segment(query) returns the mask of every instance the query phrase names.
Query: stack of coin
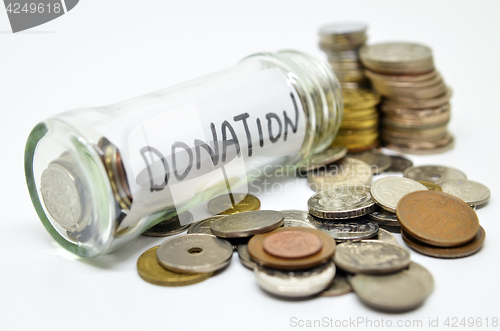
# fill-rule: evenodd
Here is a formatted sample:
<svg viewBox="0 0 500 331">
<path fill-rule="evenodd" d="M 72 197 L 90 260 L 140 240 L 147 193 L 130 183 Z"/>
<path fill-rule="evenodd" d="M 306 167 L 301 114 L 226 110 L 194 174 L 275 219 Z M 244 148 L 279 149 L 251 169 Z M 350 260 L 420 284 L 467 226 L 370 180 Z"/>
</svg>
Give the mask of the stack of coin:
<svg viewBox="0 0 500 331">
<path fill-rule="evenodd" d="M 366 89 L 343 89 L 344 103 L 344 113 L 339 132 L 331 146 L 343 146 L 347 147 L 350 153 L 354 153 L 369 150 L 379 145 L 379 113 L 376 107 L 380 100 L 380 95 L 372 90 Z"/>
<path fill-rule="evenodd" d="M 340 23 L 328 24 L 320 27 L 319 33 L 320 39 L 319 46 L 328 55 L 328 60 L 341 84 L 343 89 L 350 88 L 369 87 L 369 82 L 364 73 L 362 64 L 359 58 L 358 51 L 361 46 L 368 40 L 366 35 L 367 25 L 363 23 L 352 22 L 350 23 Z"/>
<path fill-rule="evenodd" d="M 369 46 L 365 45 L 360 50 L 360 58 L 366 69 L 365 74 L 370 80 L 374 89 L 384 97 L 380 107 L 382 112 L 381 125 L 381 137 L 386 147 L 397 151 L 412 154 L 429 154 L 440 153 L 453 147 L 453 138 L 447 130 L 447 125 L 450 118 L 450 103 L 451 91 L 445 84 L 441 76 L 434 68 L 433 58 L 431 49 L 423 45 L 408 43 L 384 43 Z"/>
</svg>

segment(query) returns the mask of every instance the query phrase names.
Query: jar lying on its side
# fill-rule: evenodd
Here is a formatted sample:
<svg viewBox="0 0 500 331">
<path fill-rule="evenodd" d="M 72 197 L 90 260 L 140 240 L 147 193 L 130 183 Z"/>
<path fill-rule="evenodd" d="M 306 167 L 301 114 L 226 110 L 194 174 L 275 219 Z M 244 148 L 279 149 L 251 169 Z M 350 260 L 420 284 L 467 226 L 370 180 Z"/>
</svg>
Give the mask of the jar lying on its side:
<svg viewBox="0 0 500 331">
<path fill-rule="evenodd" d="M 165 219 L 242 185 L 262 174 L 262 169 L 267 166 L 295 167 L 305 163 L 310 156 L 327 148 L 335 137 L 341 121 L 343 109 L 341 88 L 331 68 L 321 60 L 293 50 L 275 53 L 260 53 L 247 57 L 231 68 L 182 84 L 109 106 L 71 110 L 49 118 L 36 126 L 28 138 L 25 153 L 25 173 L 32 202 L 44 226 L 58 244 L 78 256 L 92 257 L 109 252 L 136 237 L 145 230 Z"/>
</svg>

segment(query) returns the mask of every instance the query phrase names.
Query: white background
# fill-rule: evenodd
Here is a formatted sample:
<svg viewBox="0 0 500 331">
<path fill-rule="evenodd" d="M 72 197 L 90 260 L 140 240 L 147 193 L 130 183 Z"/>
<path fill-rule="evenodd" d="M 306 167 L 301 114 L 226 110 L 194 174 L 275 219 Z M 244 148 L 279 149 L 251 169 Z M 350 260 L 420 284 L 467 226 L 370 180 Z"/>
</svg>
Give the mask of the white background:
<svg viewBox="0 0 500 331">
<path fill-rule="evenodd" d="M 0 330 L 46 330 L 157 329 L 161 330 L 226 329 L 290 329 L 290 317 L 301 319 L 345 319 L 360 317 L 389 320 L 422 319 L 424 327 L 430 318 L 438 318 L 442 330 L 446 317 L 500 317 L 499 304 L 500 289 L 498 281 L 500 242 L 496 237 L 500 230 L 497 207 L 500 182 L 498 171 L 500 134 L 499 77 L 500 36 L 499 1 L 262 1 L 166 1 L 84 0 L 65 16 L 22 33 L 12 34 L 5 11 L 0 8 L 0 51 L 1 173 L 0 202 L 2 225 L 0 233 Z M 138 277 L 135 265 L 138 256 L 146 249 L 160 243 L 162 239 L 142 238 L 113 254 L 89 261 L 78 261 L 58 249 L 39 221 L 30 201 L 24 178 L 23 155 L 25 141 L 32 127 L 49 116 L 75 107 L 103 105 L 123 100 L 197 77 L 232 65 L 245 56 L 255 52 L 292 48 L 323 56 L 317 46 L 317 30 L 321 23 L 359 19 L 369 24 L 369 42 L 404 40 L 422 42 L 433 48 L 437 67 L 453 90 L 451 131 L 455 135 L 456 148 L 438 156 L 410 157 L 416 165 L 443 164 L 463 170 L 470 179 L 487 184 L 493 193 L 490 203 L 477 212 L 488 237 L 483 250 L 470 258 L 454 260 L 432 259 L 412 252 L 412 259 L 427 267 L 435 276 L 435 291 L 421 308 L 408 313 L 393 315 L 378 312 L 365 307 L 353 293 L 342 297 L 291 301 L 276 299 L 260 290 L 252 273 L 240 265 L 236 253 L 229 268 L 219 275 L 196 285 L 174 288 L 150 285 Z M 307 200 L 312 193 L 301 180 L 290 194 L 259 193 L 263 209 L 305 209 Z"/>
</svg>

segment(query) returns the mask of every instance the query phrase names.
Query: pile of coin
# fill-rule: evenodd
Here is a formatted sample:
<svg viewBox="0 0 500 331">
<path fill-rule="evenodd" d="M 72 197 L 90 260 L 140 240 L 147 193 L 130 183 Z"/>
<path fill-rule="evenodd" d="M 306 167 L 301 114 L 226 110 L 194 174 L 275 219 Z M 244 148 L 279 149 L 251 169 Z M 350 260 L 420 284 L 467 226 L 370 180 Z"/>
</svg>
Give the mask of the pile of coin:
<svg viewBox="0 0 500 331">
<path fill-rule="evenodd" d="M 349 154 L 327 166 L 338 170 L 335 174 L 318 168 L 317 164 L 326 165 L 329 161 L 317 159 L 316 165 L 310 165 L 308 177 L 311 188 L 317 191 L 308 201 L 308 211 L 294 210 L 260 210 L 260 201 L 252 195 L 232 197 L 231 202 L 240 201 L 239 205 L 227 205 L 227 198 L 216 198 L 208 202 L 208 209 L 220 214 L 192 223 L 186 234 L 172 237 L 160 245 L 147 250 L 137 261 L 138 274 L 149 283 L 166 286 L 177 286 L 193 284 L 207 279 L 216 272 L 221 272 L 230 262 L 235 249 L 242 264 L 254 272 L 256 281 L 262 289 L 278 297 L 297 298 L 316 296 L 338 296 L 354 291 L 364 303 L 376 309 L 391 312 L 407 311 L 420 306 L 432 292 L 434 285 L 433 277 L 426 268 L 410 260 L 410 252 L 400 244 L 391 232 L 401 232 L 404 243 L 413 250 L 432 257 L 445 258 L 458 258 L 472 255 L 481 249 L 486 235 L 471 205 L 483 205 L 489 200 L 490 192 L 484 185 L 468 180 L 460 170 L 442 166 L 427 166 L 413 167 L 410 161 L 400 157 L 393 158 L 376 151 Z M 156 229 L 170 235 L 177 234 L 190 214 L 182 213 L 176 218 L 163 221 L 173 226 Z M 400 172 L 405 176 L 389 176 L 372 181 L 373 175 L 383 171 Z M 325 153 L 326 160 L 337 159 L 344 151 Z"/>
<path fill-rule="evenodd" d="M 377 109 L 377 105 L 380 101 L 380 95 L 372 90 L 366 89 L 343 89 L 344 103 L 344 113 L 340 128 L 332 146 L 346 146 L 351 153 L 369 150 L 379 145 L 379 113 Z"/>
<path fill-rule="evenodd" d="M 368 38 L 366 34 L 367 25 L 363 23 L 351 22 L 349 23 L 336 23 L 324 25 L 320 27 L 319 34 L 320 38 L 319 47 L 328 55 L 328 61 L 332 67 L 343 89 L 369 87 L 369 82 L 363 71 L 363 65 L 359 58 L 358 51 L 361 46 L 365 44 Z"/>
<path fill-rule="evenodd" d="M 365 74 L 370 80 L 374 89 L 384 97 L 380 106 L 382 114 L 381 123 L 381 137 L 386 147 L 400 152 L 412 154 L 429 154 L 440 153 L 453 147 L 453 137 L 447 130 L 447 125 L 450 119 L 450 105 L 451 91 L 445 84 L 441 76 L 435 69 L 431 49 L 422 45 L 410 43 L 383 43 L 372 45 L 365 45 L 359 50 L 360 58 L 366 69 Z"/>
</svg>

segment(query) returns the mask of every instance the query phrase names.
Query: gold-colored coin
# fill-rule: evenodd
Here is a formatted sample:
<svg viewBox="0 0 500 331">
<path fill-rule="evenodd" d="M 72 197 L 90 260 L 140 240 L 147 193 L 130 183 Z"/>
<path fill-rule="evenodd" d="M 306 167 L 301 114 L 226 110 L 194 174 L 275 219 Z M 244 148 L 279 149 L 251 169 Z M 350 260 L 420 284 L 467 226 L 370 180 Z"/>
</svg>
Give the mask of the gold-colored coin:
<svg viewBox="0 0 500 331">
<path fill-rule="evenodd" d="M 440 185 L 434 183 L 423 181 L 417 181 L 422 184 L 429 190 L 435 191 L 442 192 L 442 189 Z"/>
<path fill-rule="evenodd" d="M 156 252 L 159 246 L 154 247 L 149 249 L 140 256 L 137 262 L 137 268 L 139 276 L 144 280 L 155 285 L 168 286 L 183 286 L 198 283 L 209 278 L 214 273 L 186 274 L 180 274 L 169 271 L 161 267 L 158 262 Z"/>
<path fill-rule="evenodd" d="M 341 121 L 340 129 L 365 129 L 373 127 L 378 125 L 379 121 L 378 113 L 377 115 L 375 112 L 375 114 L 369 117 L 363 119 L 349 120 L 351 119 Z"/>
<path fill-rule="evenodd" d="M 371 133 L 362 135 L 356 135 L 346 136 L 338 135 L 335 140 L 336 142 L 345 143 L 363 144 L 367 144 L 371 143 L 378 138 L 378 132 L 373 132 L 375 133 Z"/>
<path fill-rule="evenodd" d="M 354 109 L 344 108 L 344 113 L 343 120 L 359 120 L 368 117 L 372 117 L 377 114 L 377 110 L 374 106 L 370 108 L 362 109 Z"/>
<path fill-rule="evenodd" d="M 380 102 L 381 96 L 377 93 L 373 91 L 366 89 L 352 89 L 350 90 L 343 90 L 344 104 L 345 108 L 356 109 L 361 109 L 370 108 L 376 106 Z"/>
<path fill-rule="evenodd" d="M 261 205 L 260 200 L 254 196 L 249 194 L 234 193 L 230 195 L 224 195 L 217 197 L 213 199 L 208 202 L 207 207 L 210 212 L 214 214 L 225 215 L 229 215 L 247 211 L 259 210 Z"/>
</svg>

